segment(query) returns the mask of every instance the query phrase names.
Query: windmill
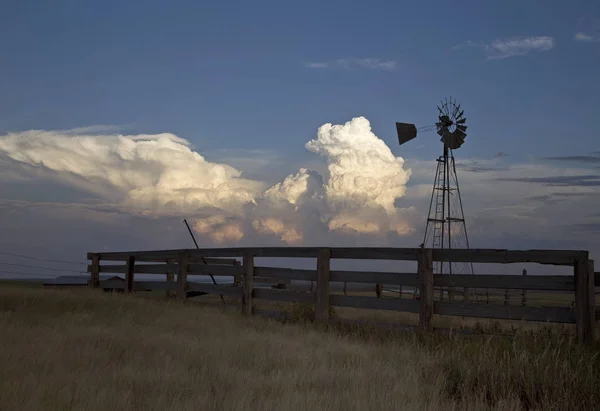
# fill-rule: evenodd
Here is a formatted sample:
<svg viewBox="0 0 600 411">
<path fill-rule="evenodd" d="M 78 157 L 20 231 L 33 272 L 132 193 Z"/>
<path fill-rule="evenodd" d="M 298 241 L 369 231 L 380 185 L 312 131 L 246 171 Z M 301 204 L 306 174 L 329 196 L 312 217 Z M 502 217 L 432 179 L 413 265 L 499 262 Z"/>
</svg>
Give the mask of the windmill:
<svg viewBox="0 0 600 411">
<path fill-rule="evenodd" d="M 445 98 L 438 107 L 438 120 L 435 124 L 418 128 L 413 124 L 395 122 L 400 146 L 417 137 L 417 132 L 423 132 L 436 130 L 443 145 L 443 154 L 438 158 L 424 238 L 423 247 L 435 249 L 469 248 L 469 244 L 453 151 L 459 149 L 465 141 L 467 127 L 464 112 L 455 100 Z M 435 261 L 433 267 L 434 274 L 473 274 L 473 268 L 471 263 L 461 263 L 449 261 Z M 446 290 L 450 299 L 454 299 L 454 289 Z M 464 288 L 464 299 L 468 300 L 468 290 Z M 440 290 L 440 298 L 443 299 L 444 290 Z"/>
</svg>

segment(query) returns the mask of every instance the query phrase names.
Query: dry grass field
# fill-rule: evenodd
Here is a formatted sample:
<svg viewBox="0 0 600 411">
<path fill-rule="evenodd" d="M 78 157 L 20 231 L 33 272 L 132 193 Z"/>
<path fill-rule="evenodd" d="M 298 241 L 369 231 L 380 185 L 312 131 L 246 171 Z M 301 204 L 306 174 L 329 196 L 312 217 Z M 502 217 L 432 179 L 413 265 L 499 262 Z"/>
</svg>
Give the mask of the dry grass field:
<svg viewBox="0 0 600 411">
<path fill-rule="evenodd" d="M 582 348 L 572 341 L 568 330 L 539 326 L 512 339 L 484 336 L 444 336 L 415 333 L 393 333 L 366 327 L 320 329 L 310 324 L 283 324 L 256 317 L 246 318 L 221 306 L 128 295 L 98 293 L 91 290 L 49 290 L 0 284 L 0 410 L 330 410 L 525 410 L 591 410 L 600 408 L 600 346 Z"/>
</svg>

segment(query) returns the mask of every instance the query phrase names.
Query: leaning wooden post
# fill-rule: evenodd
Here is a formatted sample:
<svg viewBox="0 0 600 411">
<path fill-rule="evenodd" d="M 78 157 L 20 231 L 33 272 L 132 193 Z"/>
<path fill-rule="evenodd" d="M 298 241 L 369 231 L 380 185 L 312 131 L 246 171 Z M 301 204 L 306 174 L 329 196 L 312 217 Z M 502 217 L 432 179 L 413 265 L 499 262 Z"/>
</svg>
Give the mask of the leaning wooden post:
<svg viewBox="0 0 600 411">
<path fill-rule="evenodd" d="M 594 272 L 594 265 L 593 260 L 585 259 L 577 259 L 574 265 L 575 284 L 576 312 L 576 324 L 578 341 L 585 344 L 593 343 L 595 339 L 595 313 Z"/>
<path fill-rule="evenodd" d="M 254 258 L 252 253 L 248 252 L 243 256 L 243 260 L 244 272 L 242 286 L 243 286 L 242 307 L 242 314 L 248 316 L 253 314 L 253 292 L 254 270 Z"/>
<path fill-rule="evenodd" d="M 419 324 L 422 329 L 430 331 L 432 327 L 431 321 L 433 313 L 433 272 L 432 249 L 418 249 L 418 276 L 420 300 L 420 307 Z"/>
<path fill-rule="evenodd" d="M 92 254 L 91 257 L 92 262 L 90 270 L 91 278 L 89 285 L 90 287 L 94 288 L 98 288 L 100 284 L 100 280 L 99 276 L 100 270 L 100 255 L 98 254 Z"/>
<path fill-rule="evenodd" d="M 317 263 L 317 275 L 315 313 L 315 319 L 318 324 L 327 324 L 329 320 L 329 296 L 330 262 L 330 248 L 323 248 L 318 250 Z"/>
<path fill-rule="evenodd" d="M 184 301 L 187 297 L 187 279 L 188 263 L 189 259 L 187 253 L 182 253 L 179 258 L 178 265 L 178 274 L 177 279 L 178 285 L 177 298 Z"/>
<path fill-rule="evenodd" d="M 134 290 L 134 285 L 135 263 L 135 257 L 133 256 L 128 256 L 127 262 L 126 265 L 126 290 L 124 290 L 128 293 L 132 293 Z"/>
<path fill-rule="evenodd" d="M 172 283 L 174 283 L 175 276 L 174 273 L 173 267 L 175 264 L 175 260 L 169 259 L 166 262 L 168 266 L 166 274 L 166 279 L 168 287 L 170 287 Z M 173 295 L 170 288 L 167 288 L 166 293 L 166 297 L 169 298 Z"/>
</svg>

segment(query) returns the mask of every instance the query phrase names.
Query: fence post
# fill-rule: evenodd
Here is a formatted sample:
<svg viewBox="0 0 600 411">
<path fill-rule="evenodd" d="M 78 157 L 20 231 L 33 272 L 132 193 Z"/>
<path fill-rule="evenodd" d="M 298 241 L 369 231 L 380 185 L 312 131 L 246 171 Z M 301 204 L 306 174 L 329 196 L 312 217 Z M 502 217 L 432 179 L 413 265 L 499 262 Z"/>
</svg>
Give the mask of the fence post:
<svg viewBox="0 0 600 411">
<path fill-rule="evenodd" d="M 253 293 L 254 271 L 254 258 L 252 253 L 249 252 L 243 255 L 243 261 L 244 271 L 243 280 L 242 315 L 252 315 L 253 311 Z"/>
<path fill-rule="evenodd" d="M 187 281 L 188 261 L 188 257 L 187 253 L 181 253 L 178 263 L 179 267 L 177 279 L 178 283 L 178 288 L 177 295 L 179 299 L 184 300 L 187 298 Z"/>
<path fill-rule="evenodd" d="M 593 343 L 595 339 L 595 309 L 594 276 L 594 265 L 593 260 L 585 259 L 577 259 L 574 265 L 575 284 L 576 312 L 576 324 L 578 341 L 585 344 Z"/>
<path fill-rule="evenodd" d="M 171 266 L 175 264 L 175 260 L 169 259 L 165 262 L 170 266 L 168 269 L 166 273 L 166 279 L 168 284 L 172 284 L 174 281 L 175 275 L 174 277 L 174 272 Z M 170 289 L 166 289 L 166 297 L 169 298 L 173 295 Z"/>
<path fill-rule="evenodd" d="M 131 294 L 134 290 L 134 285 L 135 263 L 135 257 L 133 256 L 128 256 L 128 257 L 126 265 L 126 292 Z"/>
<path fill-rule="evenodd" d="M 98 288 L 100 284 L 99 276 L 100 262 L 100 255 L 98 254 L 93 254 L 92 253 L 91 258 L 92 261 L 90 275 L 91 273 L 91 279 L 89 285 L 93 288 Z"/>
<path fill-rule="evenodd" d="M 318 324 L 327 324 L 329 319 L 329 290 L 330 268 L 330 248 L 322 248 L 318 250 L 317 263 L 317 275 L 315 313 L 315 319 Z"/>
<path fill-rule="evenodd" d="M 418 256 L 418 275 L 419 283 L 420 307 L 419 324 L 421 328 L 430 331 L 432 328 L 431 321 L 433 313 L 433 274 L 432 249 L 420 249 Z"/>
<path fill-rule="evenodd" d="M 234 286 L 237 287 L 241 286 L 242 282 L 242 275 L 240 272 L 236 271 L 234 275 Z M 239 262 L 240 261 L 235 260 L 233 266 L 235 267 L 240 265 Z"/>
<path fill-rule="evenodd" d="M 521 302 L 522 306 L 526 306 L 527 300 L 527 293 L 525 289 L 522 289 L 522 300 Z M 525 276 L 527 275 L 527 270 L 525 269 L 522 270 L 522 275 Z"/>
<path fill-rule="evenodd" d="M 505 289 L 504 298 L 504 305 L 509 305 L 510 299 L 509 289 Z"/>
</svg>

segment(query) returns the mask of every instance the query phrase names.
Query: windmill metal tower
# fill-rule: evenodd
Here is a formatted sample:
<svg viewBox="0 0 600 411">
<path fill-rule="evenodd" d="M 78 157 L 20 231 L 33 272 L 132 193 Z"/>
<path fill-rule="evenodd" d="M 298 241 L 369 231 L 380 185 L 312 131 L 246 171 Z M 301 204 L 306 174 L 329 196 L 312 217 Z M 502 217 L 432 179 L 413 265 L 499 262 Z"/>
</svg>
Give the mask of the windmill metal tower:
<svg viewBox="0 0 600 411">
<path fill-rule="evenodd" d="M 416 128 L 415 124 L 401 123 L 396 123 L 397 131 L 400 145 L 414 139 L 417 135 L 417 131 L 427 131 L 435 129 L 443 145 L 442 155 L 437 159 L 437 164 L 424 237 L 422 247 L 436 249 L 469 248 L 469 243 L 453 151 L 461 147 L 466 137 L 466 119 L 460 105 L 450 99 L 443 100 L 438 108 L 438 121 L 433 125 Z M 473 274 L 473 268 L 472 263 L 467 263 L 447 261 L 435 261 L 433 265 L 434 274 Z M 440 300 L 446 294 L 453 300 L 455 289 L 440 290 Z M 469 300 L 469 290 L 463 289 L 464 300 Z"/>
</svg>

